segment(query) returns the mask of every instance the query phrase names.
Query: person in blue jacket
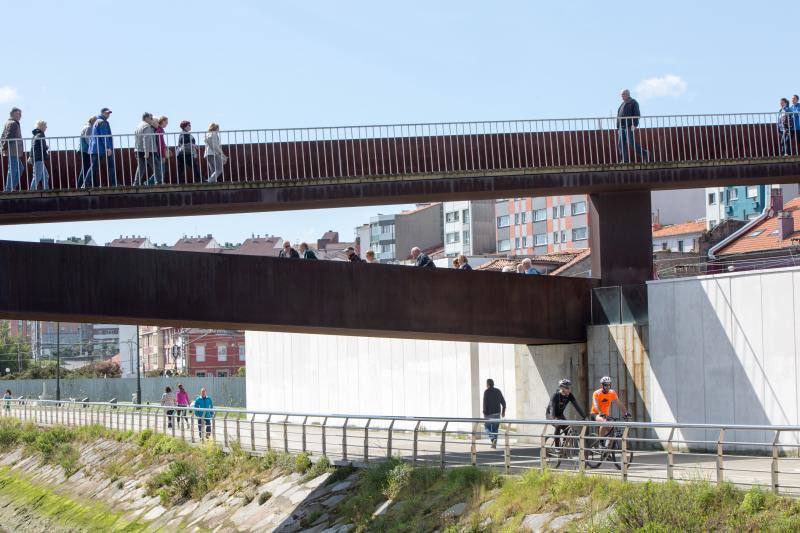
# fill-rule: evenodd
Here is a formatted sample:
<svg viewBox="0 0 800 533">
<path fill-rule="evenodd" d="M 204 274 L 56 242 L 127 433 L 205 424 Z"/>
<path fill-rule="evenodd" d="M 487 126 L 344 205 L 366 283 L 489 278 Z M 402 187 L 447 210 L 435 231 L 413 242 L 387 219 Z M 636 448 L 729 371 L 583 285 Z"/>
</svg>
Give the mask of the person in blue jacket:
<svg viewBox="0 0 800 533">
<path fill-rule="evenodd" d="M 106 170 L 108 186 L 113 187 L 117 185 L 113 152 L 113 140 L 109 122 L 109 118 L 112 112 L 109 108 L 103 108 L 94 123 L 89 141 L 89 152 L 91 156 L 92 164 L 92 171 L 90 177 L 85 179 L 83 186 L 88 188 L 93 186 L 96 179 L 97 185 L 101 185 L 99 170 L 102 163 Z"/>
<path fill-rule="evenodd" d="M 796 94 L 791 97 L 791 104 L 789 108 L 793 115 L 794 123 L 794 127 L 792 133 L 794 138 L 795 144 L 800 149 L 800 97 Z"/>
<path fill-rule="evenodd" d="M 214 416 L 212 399 L 208 396 L 205 388 L 201 388 L 200 394 L 194 401 L 193 406 L 195 409 L 194 414 L 198 421 L 199 438 L 204 439 L 203 428 L 205 425 L 205 437 L 210 438 L 211 434 L 211 420 Z"/>
</svg>

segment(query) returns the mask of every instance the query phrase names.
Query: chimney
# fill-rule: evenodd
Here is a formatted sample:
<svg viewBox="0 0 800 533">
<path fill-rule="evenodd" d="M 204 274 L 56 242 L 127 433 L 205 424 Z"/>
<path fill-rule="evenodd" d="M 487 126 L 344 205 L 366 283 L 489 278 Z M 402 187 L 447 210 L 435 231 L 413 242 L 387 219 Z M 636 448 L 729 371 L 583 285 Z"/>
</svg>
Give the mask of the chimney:
<svg viewBox="0 0 800 533">
<path fill-rule="evenodd" d="M 771 188 L 770 208 L 776 213 L 781 212 L 784 208 L 782 193 L 782 188 Z"/>
<path fill-rule="evenodd" d="M 784 211 L 780 211 L 777 216 L 779 224 L 780 232 L 780 236 L 781 240 L 784 240 L 794 233 L 794 220 L 791 212 Z"/>
</svg>

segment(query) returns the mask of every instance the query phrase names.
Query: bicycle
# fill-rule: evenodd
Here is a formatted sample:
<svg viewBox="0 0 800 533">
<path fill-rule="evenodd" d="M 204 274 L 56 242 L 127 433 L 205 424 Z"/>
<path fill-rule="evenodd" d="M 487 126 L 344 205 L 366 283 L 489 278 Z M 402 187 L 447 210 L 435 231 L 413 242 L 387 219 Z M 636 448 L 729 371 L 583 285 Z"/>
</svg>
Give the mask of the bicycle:
<svg viewBox="0 0 800 533">
<path fill-rule="evenodd" d="M 597 469 L 602 463 L 612 463 L 618 470 L 622 470 L 622 463 L 623 457 L 621 451 L 621 445 L 624 428 L 620 427 L 612 427 L 605 437 L 600 438 L 597 434 L 592 437 L 594 441 L 586 450 L 586 458 L 585 462 L 586 466 L 593 469 Z M 633 458 L 633 451 L 627 450 L 627 463 L 631 465 Z M 607 420 L 611 422 L 620 420 L 609 416 Z M 619 460 L 617 460 L 617 454 L 619 454 Z"/>
<path fill-rule="evenodd" d="M 545 443 L 545 461 L 548 467 L 554 469 L 559 467 L 562 460 L 574 460 L 578 454 L 578 438 L 573 429 L 572 426 L 564 424 L 556 424 L 559 425 L 566 425 L 564 431 L 558 436 L 551 436 L 546 438 Z M 557 439 L 561 442 L 557 445 L 556 443 Z"/>
</svg>

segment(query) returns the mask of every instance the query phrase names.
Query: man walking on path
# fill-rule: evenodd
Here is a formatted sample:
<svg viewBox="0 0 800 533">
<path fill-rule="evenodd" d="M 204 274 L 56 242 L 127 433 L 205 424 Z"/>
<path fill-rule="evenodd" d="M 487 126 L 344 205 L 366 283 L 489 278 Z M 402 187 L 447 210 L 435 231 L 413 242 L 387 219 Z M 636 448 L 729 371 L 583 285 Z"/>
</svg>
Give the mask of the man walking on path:
<svg viewBox="0 0 800 533">
<path fill-rule="evenodd" d="M 95 180 L 98 186 L 101 186 L 100 177 L 101 160 L 105 164 L 108 186 L 113 187 L 117 186 L 113 150 L 113 140 L 110 125 L 108 121 L 112 112 L 109 108 L 103 108 L 94 123 L 88 149 L 92 159 L 92 169 L 90 178 L 84 180 L 84 187 L 88 188 L 94 186 Z"/>
<path fill-rule="evenodd" d="M 494 383 L 493 379 L 487 379 L 483 399 L 483 414 L 485 419 L 490 420 L 496 420 L 505 416 L 506 410 L 506 402 L 501 391 L 494 387 Z M 496 449 L 496 444 L 499 426 L 499 422 L 486 422 L 485 427 L 491 442 L 491 447 Z"/>
<path fill-rule="evenodd" d="M 624 89 L 621 93 L 622 102 L 618 109 L 617 119 L 618 135 L 618 147 L 620 162 L 625 163 L 629 162 L 629 152 L 630 146 L 642 158 L 637 161 L 646 162 L 649 160 L 649 153 L 638 144 L 635 139 L 635 130 L 639 127 L 640 110 L 638 102 L 630 96 L 630 90 Z"/>
<path fill-rule="evenodd" d="M 11 109 L 9 118 L 6 123 L 0 136 L 0 150 L 4 156 L 8 159 L 8 167 L 4 190 L 6 192 L 11 192 L 15 190 L 19 190 L 22 171 L 24 163 L 23 159 L 24 151 L 24 143 L 22 139 L 20 122 L 22 114 L 21 109 L 15 107 Z"/>
</svg>

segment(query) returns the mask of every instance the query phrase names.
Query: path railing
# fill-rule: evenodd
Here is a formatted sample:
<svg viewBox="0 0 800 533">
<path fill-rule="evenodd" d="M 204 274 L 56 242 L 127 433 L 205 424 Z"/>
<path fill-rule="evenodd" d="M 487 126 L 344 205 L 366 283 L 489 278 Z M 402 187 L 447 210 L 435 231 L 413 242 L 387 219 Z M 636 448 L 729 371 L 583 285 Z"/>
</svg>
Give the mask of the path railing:
<svg viewBox="0 0 800 533">
<path fill-rule="evenodd" d="M 760 485 L 782 494 L 800 495 L 800 426 L 685 424 L 630 422 L 611 422 L 603 424 L 614 432 L 607 437 L 595 437 L 600 424 L 587 421 L 566 421 L 573 433 L 557 441 L 552 422 L 545 420 L 501 419 L 492 421 L 470 418 L 381 416 L 253 411 L 233 409 L 180 409 L 160 406 L 71 401 L 17 400 L 4 400 L 0 415 L 43 426 L 85 426 L 97 424 L 114 430 L 139 432 L 147 429 L 193 443 L 209 439 L 227 448 L 236 444 L 252 454 L 263 454 L 271 450 L 293 453 L 304 452 L 337 460 L 364 464 L 396 456 L 417 465 L 445 467 L 471 465 L 495 468 L 510 474 L 533 468 L 557 468 L 567 471 L 618 476 L 624 480 L 706 480 L 717 483 L 728 482 L 745 487 Z M 484 427 L 487 422 L 496 423 L 496 448 L 492 446 Z"/>
<path fill-rule="evenodd" d="M 228 161 L 214 180 L 227 183 L 289 182 L 378 178 L 395 176 L 445 174 L 451 175 L 581 168 L 597 169 L 620 166 L 759 160 L 798 154 L 797 138 L 780 130 L 776 113 L 731 114 L 658 116 L 639 117 L 635 129 L 633 120 L 621 124 L 616 117 L 415 124 L 220 131 L 219 138 Z M 89 192 L 101 188 L 204 184 L 212 174 L 206 152 L 204 132 L 191 132 L 191 139 L 181 132 L 162 134 L 166 152 L 149 154 L 148 161 L 137 157 L 134 134 L 103 136 L 101 145 L 114 148 L 97 154 L 84 153 L 88 145 L 80 136 L 46 138 L 50 151 L 46 160 L 49 170 L 48 189 Z M 18 187 L 8 187 L 9 157 L 2 157 L 0 170 L 10 193 L 28 191 L 33 179 L 32 167 L 22 164 L 18 167 L 23 173 Z M 17 141 L 19 150 L 29 155 L 32 139 Z M 138 145 L 160 144 L 158 139 Z"/>
</svg>

